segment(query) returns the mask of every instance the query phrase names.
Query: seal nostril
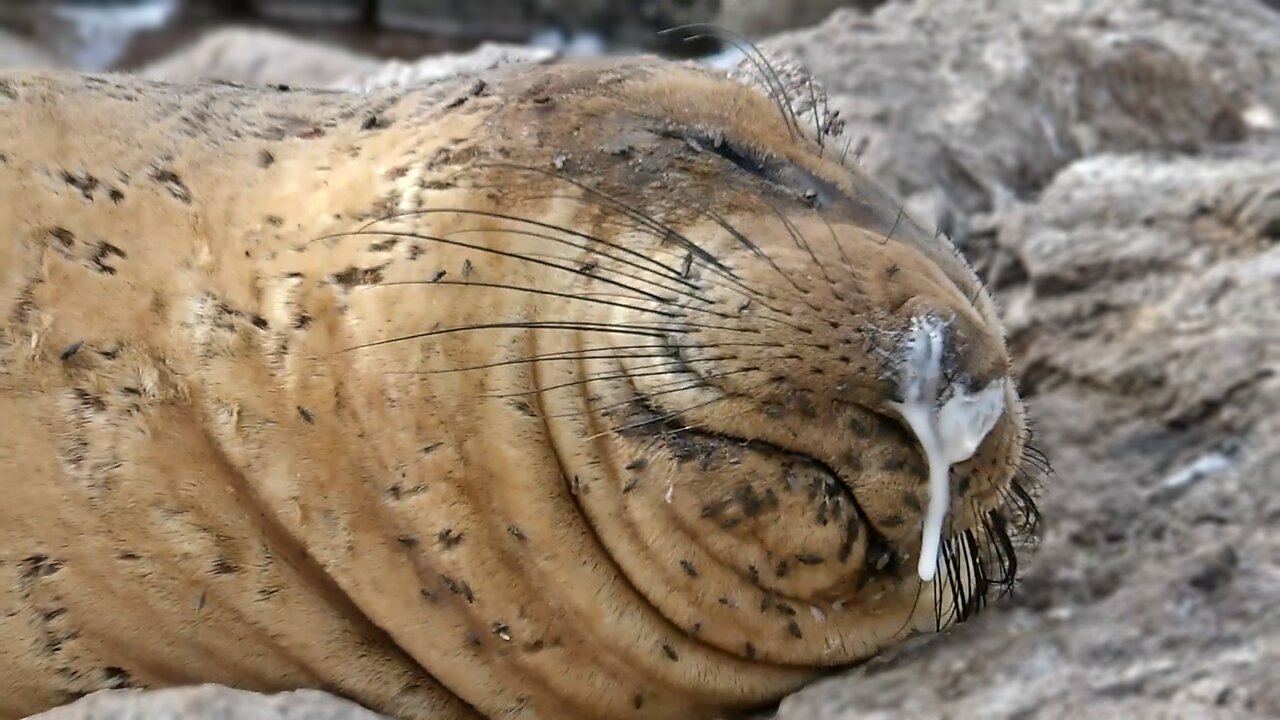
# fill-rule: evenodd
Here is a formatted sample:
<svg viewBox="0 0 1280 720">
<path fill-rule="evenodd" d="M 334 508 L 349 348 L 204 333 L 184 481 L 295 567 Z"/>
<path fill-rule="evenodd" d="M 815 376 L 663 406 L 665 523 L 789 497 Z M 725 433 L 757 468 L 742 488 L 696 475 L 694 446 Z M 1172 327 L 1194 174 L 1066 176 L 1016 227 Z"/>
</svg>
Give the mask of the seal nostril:
<svg viewBox="0 0 1280 720">
<path fill-rule="evenodd" d="M 947 383 L 942 373 L 948 354 L 945 350 L 945 326 L 938 319 L 928 316 L 916 316 L 904 348 L 899 387 L 906 400 L 890 403 L 914 433 L 924 452 L 928 466 L 929 502 L 922 533 L 918 572 L 922 581 L 931 582 L 937 573 L 943 523 L 950 508 L 950 467 L 971 457 L 1004 411 L 1004 382 L 994 380 L 976 394 L 969 394 Z M 941 403 L 943 394 L 949 391 L 951 396 Z"/>
</svg>

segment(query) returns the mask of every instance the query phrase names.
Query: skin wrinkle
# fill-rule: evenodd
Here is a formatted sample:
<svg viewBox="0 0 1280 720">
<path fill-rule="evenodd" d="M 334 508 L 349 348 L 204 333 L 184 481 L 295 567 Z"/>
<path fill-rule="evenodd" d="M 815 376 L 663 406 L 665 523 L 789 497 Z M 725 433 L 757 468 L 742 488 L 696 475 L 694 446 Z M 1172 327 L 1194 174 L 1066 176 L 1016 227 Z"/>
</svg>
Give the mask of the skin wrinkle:
<svg viewBox="0 0 1280 720">
<path fill-rule="evenodd" d="M 400 719 L 716 717 L 768 703 L 829 671 L 970 615 L 998 589 L 1035 511 L 1018 485 L 1039 474 L 1016 394 L 972 458 L 954 465 L 938 582 L 925 588 L 914 573 L 927 494 L 921 447 L 895 408 L 908 329 L 918 317 L 946 317 L 941 371 L 947 388 L 984 387 L 1010 373 L 1002 329 L 984 288 L 948 241 L 923 231 L 874 183 L 787 124 L 767 95 L 694 67 L 642 58 L 491 70 L 479 95 L 468 78 L 417 89 L 340 93 L 203 85 L 177 87 L 116 76 L 15 73 L 3 76 L 16 97 L 0 108 L 0 230 L 0 454 L 0 605 L 19 613 L 0 617 L 0 720 L 25 716 L 117 682 L 149 687 L 211 681 L 258 691 L 318 686 Z"/>
</svg>

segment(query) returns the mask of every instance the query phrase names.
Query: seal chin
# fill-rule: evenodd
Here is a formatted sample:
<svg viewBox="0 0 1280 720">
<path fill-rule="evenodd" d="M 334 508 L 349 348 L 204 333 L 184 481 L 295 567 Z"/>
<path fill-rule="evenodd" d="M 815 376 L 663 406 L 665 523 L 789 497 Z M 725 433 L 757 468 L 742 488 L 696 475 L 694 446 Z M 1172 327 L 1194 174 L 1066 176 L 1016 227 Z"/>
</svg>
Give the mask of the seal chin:
<svg viewBox="0 0 1280 720">
<path fill-rule="evenodd" d="M 944 368 L 946 324 L 930 314 L 914 317 L 904 346 L 900 377 L 901 400 L 890 403 L 913 433 L 921 447 L 928 467 L 929 500 L 923 525 L 917 573 L 923 582 L 931 582 L 936 577 L 943 526 L 951 501 L 950 475 L 951 467 L 972 457 L 1004 412 L 1007 378 L 994 379 L 978 392 L 971 393 L 946 378 Z"/>
</svg>

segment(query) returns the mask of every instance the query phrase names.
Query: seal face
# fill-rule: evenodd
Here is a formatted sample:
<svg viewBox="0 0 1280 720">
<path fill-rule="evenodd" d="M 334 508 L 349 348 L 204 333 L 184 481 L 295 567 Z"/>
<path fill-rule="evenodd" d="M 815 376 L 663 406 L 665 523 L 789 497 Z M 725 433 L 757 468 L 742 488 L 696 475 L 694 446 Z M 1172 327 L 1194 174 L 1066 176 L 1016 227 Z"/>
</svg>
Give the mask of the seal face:
<svg viewBox="0 0 1280 720">
<path fill-rule="evenodd" d="M 988 294 L 948 240 L 923 231 L 885 193 L 754 89 L 689 66 L 643 59 L 504 69 L 428 88 L 362 94 L 151 83 L 122 77 L 33 74 L 0 77 L 0 491 L 0 717 L 21 717 L 102 688 L 218 683 L 251 690 L 325 688 L 397 717 L 709 718 L 776 699 L 828 669 L 861 661 L 906 638 L 966 619 L 1016 574 L 1019 537 L 1036 531 L 1031 484 L 1037 466 L 998 318 Z"/>
</svg>

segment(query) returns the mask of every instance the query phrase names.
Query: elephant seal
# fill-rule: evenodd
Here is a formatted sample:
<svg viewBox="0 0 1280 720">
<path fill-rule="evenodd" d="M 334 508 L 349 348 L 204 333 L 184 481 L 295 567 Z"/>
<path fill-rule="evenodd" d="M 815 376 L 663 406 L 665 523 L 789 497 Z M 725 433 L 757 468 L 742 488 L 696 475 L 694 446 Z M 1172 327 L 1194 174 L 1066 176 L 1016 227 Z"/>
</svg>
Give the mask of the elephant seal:
<svg viewBox="0 0 1280 720">
<path fill-rule="evenodd" d="M 428 87 L 355 93 L 209 83 L 172 85 L 115 75 L 0 74 L 0 718 L 38 712 L 100 689 L 216 683 L 252 691 L 322 688 L 397 718 L 712 718 L 770 702 L 821 675 L 967 617 L 1015 577 L 1022 536 L 1034 533 L 1033 454 L 998 315 L 985 289 L 947 239 L 926 231 L 774 97 L 694 66 L 638 58 L 501 69 Z"/>
</svg>

